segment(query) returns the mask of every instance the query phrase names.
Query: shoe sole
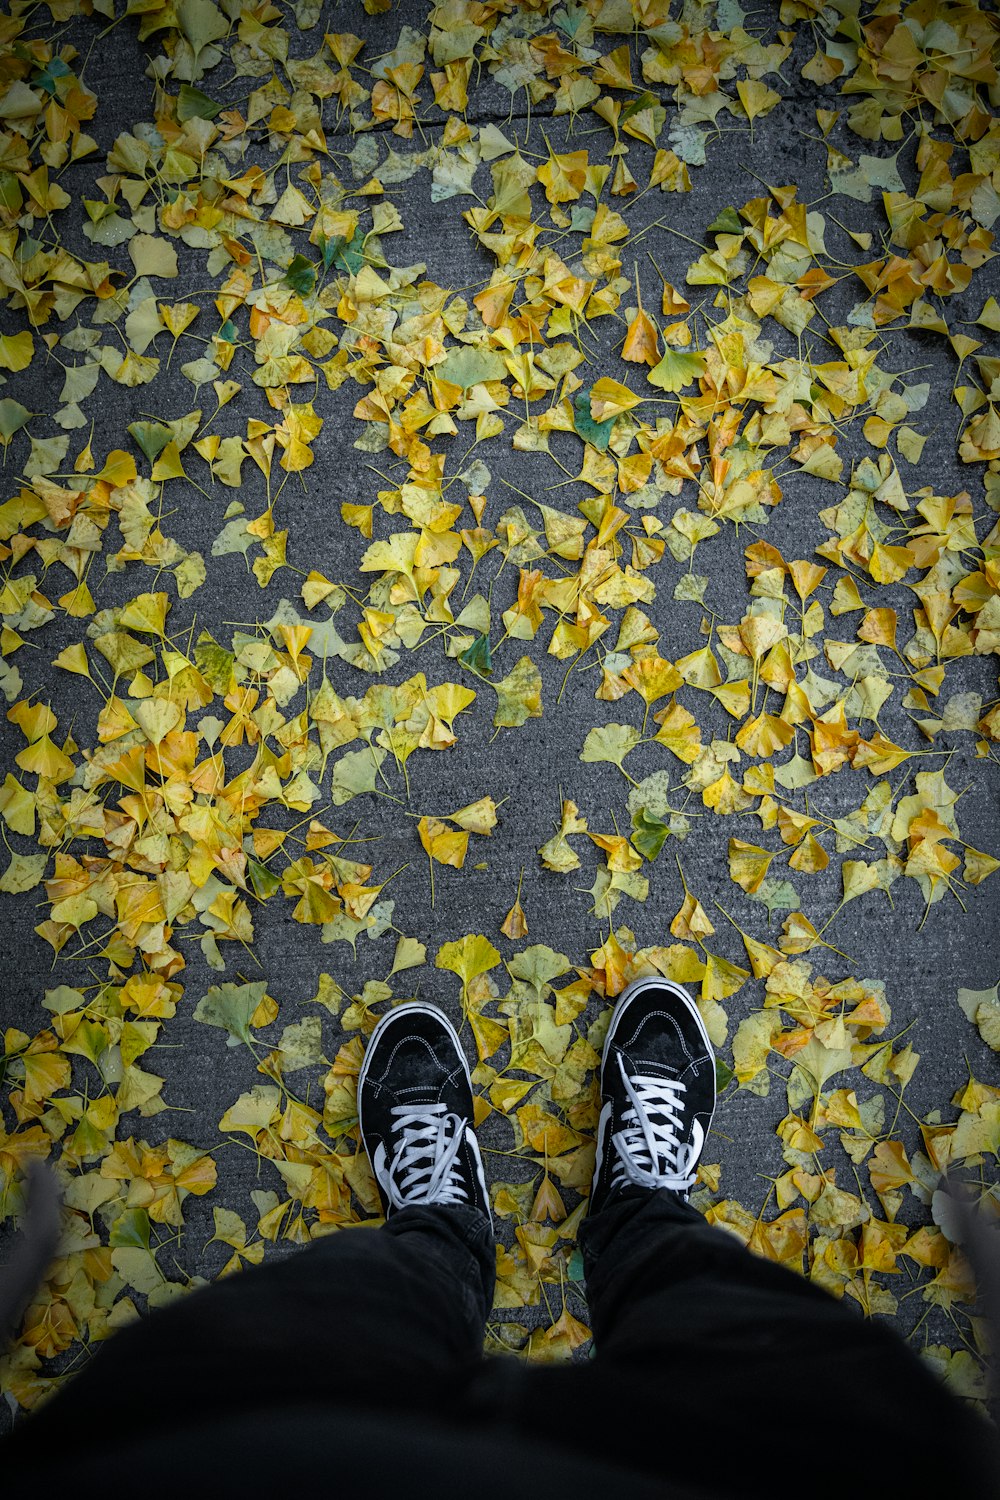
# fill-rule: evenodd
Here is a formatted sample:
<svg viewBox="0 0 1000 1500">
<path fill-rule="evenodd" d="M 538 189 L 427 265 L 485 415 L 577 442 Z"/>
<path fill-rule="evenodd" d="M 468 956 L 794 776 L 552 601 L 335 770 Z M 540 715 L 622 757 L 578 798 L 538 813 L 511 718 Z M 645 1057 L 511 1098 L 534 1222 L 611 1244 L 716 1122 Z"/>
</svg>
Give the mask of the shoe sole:
<svg viewBox="0 0 1000 1500">
<path fill-rule="evenodd" d="M 667 991 L 683 1004 L 696 1023 L 708 1054 L 712 1058 L 714 1067 L 716 1052 L 695 1001 L 686 989 L 675 982 L 663 978 L 650 976 L 631 982 L 618 998 L 605 1041 L 600 1074 L 600 1086 L 603 1097 L 605 1068 L 610 1052 L 610 1045 L 632 998 L 652 989 Z M 717 1104 L 717 1090 L 713 1075 L 713 1100 L 712 1109 L 704 1129 L 706 1139 L 711 1128 Z"/>
<path fill-rule="evenodd" d="M 438 1007 L 419 1001 L 411 1001 L 393 1008 L 380 1018 L 368 1041 L 359 1074 L 357 1094 L 359 1129 L 364 1143 L 364 1127 L 361 1109 L 361 1099 L 369 1068 L 370 1061 L 374 1054 L 374 1044 L 382 1032 L 387 1029 L 401 1017 L 421 1014 L 429 1016 L 443 1025 L 453 1041 L 457 1054 L 462 1062 L 471 1092 L 472 1087 L 471 1072 L 457 1033 L 449 1019 Z"/>
</svg>

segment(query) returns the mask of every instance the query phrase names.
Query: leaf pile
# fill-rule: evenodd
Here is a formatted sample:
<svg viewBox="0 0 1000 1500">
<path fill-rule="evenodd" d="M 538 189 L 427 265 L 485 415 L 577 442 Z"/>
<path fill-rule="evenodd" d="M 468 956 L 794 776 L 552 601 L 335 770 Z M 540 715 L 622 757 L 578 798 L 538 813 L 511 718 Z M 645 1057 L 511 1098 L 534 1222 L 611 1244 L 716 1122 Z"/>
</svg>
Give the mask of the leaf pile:
<svg viewBox="0 0 1000 1500">
<path fill-rule="evenodd" d="M 540 1359 L 565 1358 L 588 1340 L 575 1239 L 592 1173 L 599 1055 L 612 1001 L 635 975 L 657 972 L 692 987 L 736 1099 L 785 1095 L 765 1203 L 727 1197 L 725 1152 L 700 1170 L 699 1206 L 743 1241 L 875 1313 L 894 1314 L 912 1291 L 952 1329 L 927 1354 L 964 1397 L 984 1395 L 974 1288 L 937 1184 L 960 1164 L 995 1214 L 1000 1087 L 956 1078 L 955 1119 L 915 1114 L 905 1096 L 919 1062 L 884 980 L 852 974 L 850 911 L 918 892 L 921 943 L 934 943 L 934 906 L 970 901 L 1000 862 L 960 820 L 967 781 L 997 774 L 1000 598 L 1000 305 L 988 292 L 1000 204 L 999 31 L 985 7 L 784 3 L 763 29 L 732 0 L 680 7 L 665 0 L 446 0 L 402 24 L 385 0 L 366 0 L 355 31 L 317 33 L 320 7 L 206 1 L 47 3 L 45 15 L 17 6 L 0 31 L 0 284 L 12 331 L 0 335 L 0 436 L 10 483 L 0 506 L 0 677 L 12 742 L 0 803 L 10 860 L 0 885 L 52 955 L 58 980 L 4 1034 L 1 1213 L 16 1222 L 26 1159 L 49 1159 L 64 1182 L 67 1224 L 59 1258 L 3 1369 L 4 1388 L 25 1408 L 44 1398 L 72 1351 L 198 1283 L 172 1257 L 193 1197 L 210 1196 L 221 1274 L 379 1211 L 357 1134 L 356 1085 L 366 1037 L 385 1008 L 425 985 L 462 1013 L 476 1048 L 476 1118 L 511 1178 L 492 1183 L 502 1241 L 493 1341 Z M 433 808 L 417 792 L 448 752 L 484 731 L 515 762 L 534 719 L 560 720 L 565 698 L 588 725 L 547 789 L 559 818 L 535 847 L 505 835 L 500 781 Z M 236 1049 L 250 1085 L 188 1145 L 154 1119 L 174 1107 L 154 1061 L 181 1019 L 207 1028 L 196 1050 Z M 504 922 L 428 946 L 396 925 L 397 900 L 424 879 L 443 906 L 492 858 L 523 874 Z M 101 104 L 61 23 L 98 44 L 103 17 L 149 48 L 148 84 L 130 129 L 101 145 Z M 360 947 L 368 977 L 357 992 L 324 968 L 308 1005 L 284 1004 L 280 972 L 246 978 L 274 923 L 292 920 L 346 965 Z M 715 204 L 694 244 L 671 229 L 672 206 L 707 182 L 729 135 L 753 170 L 744 200 Z M 830 193 L 810 203 L 778 156 L 799 75 L 815 104 L 805 152 L 826 171 Z M 417 206 L 476 258 L 478 282 L 452 290 L 439 245 L 409 264 L 403 207 Z M 589 940 L 561 953 L 555 915 L 585 857 L 594 861 Z M 953 412 L 964 485 L 941 495 L 921 455 Z M 684 868 L 704 846 L 729 878 L 730 901 L 690 889 Z M 240 1151 L 261 1170 L 249 1226 L 224 1191 Z M 215 606 L 243 556 L 253 622 L 234 625 Z M 996 992 L 959 993 L 987 1046 L 1000 1048 Z M 816 523 L 808 550 L 768 536 L 790 507 Z M 337 466 L 349 441 L 373 478 L 349 496 Z M 645 901 L 664 920 L 653 945 L 635 935 Z M 321 553 L 303 526 L 304 501 L 324 517 Z M 408 852 L 396 869 L 378 846 L 391 832 Z"/>
</svg>

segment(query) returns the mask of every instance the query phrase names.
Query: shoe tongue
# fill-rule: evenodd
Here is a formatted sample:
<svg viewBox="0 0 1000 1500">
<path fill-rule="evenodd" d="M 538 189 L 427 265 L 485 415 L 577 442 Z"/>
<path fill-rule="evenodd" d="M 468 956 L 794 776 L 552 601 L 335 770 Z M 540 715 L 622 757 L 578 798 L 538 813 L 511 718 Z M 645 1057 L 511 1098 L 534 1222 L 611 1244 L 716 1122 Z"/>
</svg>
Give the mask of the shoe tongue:
<svg viewBox="0 0 1000 1500">
<path fill-rule="evenodd" d="M 672 1082 L 677 1080 L 677 1074 L 676 1069 L 655 1059 L 646 1059 L 636 1055 L 623 1052 L 622 1056 L 624 1061 L 626 1074 L 631 1080 L 637 1076 L 654 1078 Z"/>
<path fill-rule="evenodd" d="M 444 1092 L 442 1079 L 440 1074 L 422 1076 L 421 1071 L 415 1067 L 405 1073 L 391 1092 L 395 1103 L 401 1106 L 420 1108 L 442 1102 Z"/>
</svg>

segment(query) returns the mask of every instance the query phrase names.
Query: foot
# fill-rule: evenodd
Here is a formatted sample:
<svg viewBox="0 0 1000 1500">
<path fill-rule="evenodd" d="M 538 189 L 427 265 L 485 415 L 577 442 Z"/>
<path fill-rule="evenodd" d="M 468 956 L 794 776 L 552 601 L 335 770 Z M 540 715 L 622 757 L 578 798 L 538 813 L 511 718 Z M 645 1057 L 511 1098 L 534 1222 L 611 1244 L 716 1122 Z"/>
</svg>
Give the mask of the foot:
<svg viewBox="0 0 1000 1500">
<path fill-rule="evenodd" d="M 652 1189 L 667 1188 L 686 1197 L 694 1183 L 699 1156 L 714 1113 L 716 1096 L 714 1052 L 695 1002 L 679 984 L 653 976 L 630 983 L 619 999 L 607 1033 L 601 1071 L 602 1112 L 599 1119 L 596 1160 L 589 1212 L 596 1213 L 622 1188 L 634 1185 Z"/>
<path fill-rule="evenodd" d="M 381 1018 L 369 1040 L 359 1076 L 358 1104 L 361 1138 L 370 1159 L 386 1216 L 403 1207 L 420 1204 L 472 1206 L 492 1218 L 479 1147 L 473 1130 L 473 1098 L 468 1064 L 454 1028 L 437 1006 L 412 1001 L 392 1009 Z"/>
</svg>

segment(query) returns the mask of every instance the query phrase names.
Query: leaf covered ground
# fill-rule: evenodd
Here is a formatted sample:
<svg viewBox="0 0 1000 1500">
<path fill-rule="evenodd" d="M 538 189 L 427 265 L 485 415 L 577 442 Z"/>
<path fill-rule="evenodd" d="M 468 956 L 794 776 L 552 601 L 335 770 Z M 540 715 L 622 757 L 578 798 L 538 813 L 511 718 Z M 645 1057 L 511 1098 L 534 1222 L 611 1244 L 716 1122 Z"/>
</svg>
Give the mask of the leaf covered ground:
<svg viewBox="0 0 1000 1500">
<path fill-rule="evenodd" d="M 723 1101 L 694 1199 L 715 1224 L 907 1333 L 964 1398 L 983 1398 L 983 1343 L 970 1274 L 938 1190 L 952 1166 L 995 1215 L 1000 1123 L 997 885 L 1000 604 L 1000 314 L 993 234 L 1000 211 L 1000 27 L 987 6 L 792 0 L 761 9 L 660 0 L 342 5 L 135 0 L 15 2 L 0 22 L 1 687 L 7 701 L 1 814 L 7 932 L 0 1215 L 14 1229 L 29 1157 L 58 1168 L 67 1221 L 60 1255 L 1 1370 L 9 1398 L 29 1409 L 120 1325 L 198 1285 L 379 1213 L 356 1127 L 356 1079 L 366 1036 L 388 1004 L 437 998 L 464 1028 L 501 1241 L 490 1346 L 563 1359 L 590 1339 L 576 1238 L 593 1164 L 597 1063 L 612 1000 L 637 973 L 660 972 L 693 988 L 717 1050 Z"/>
</svg>

